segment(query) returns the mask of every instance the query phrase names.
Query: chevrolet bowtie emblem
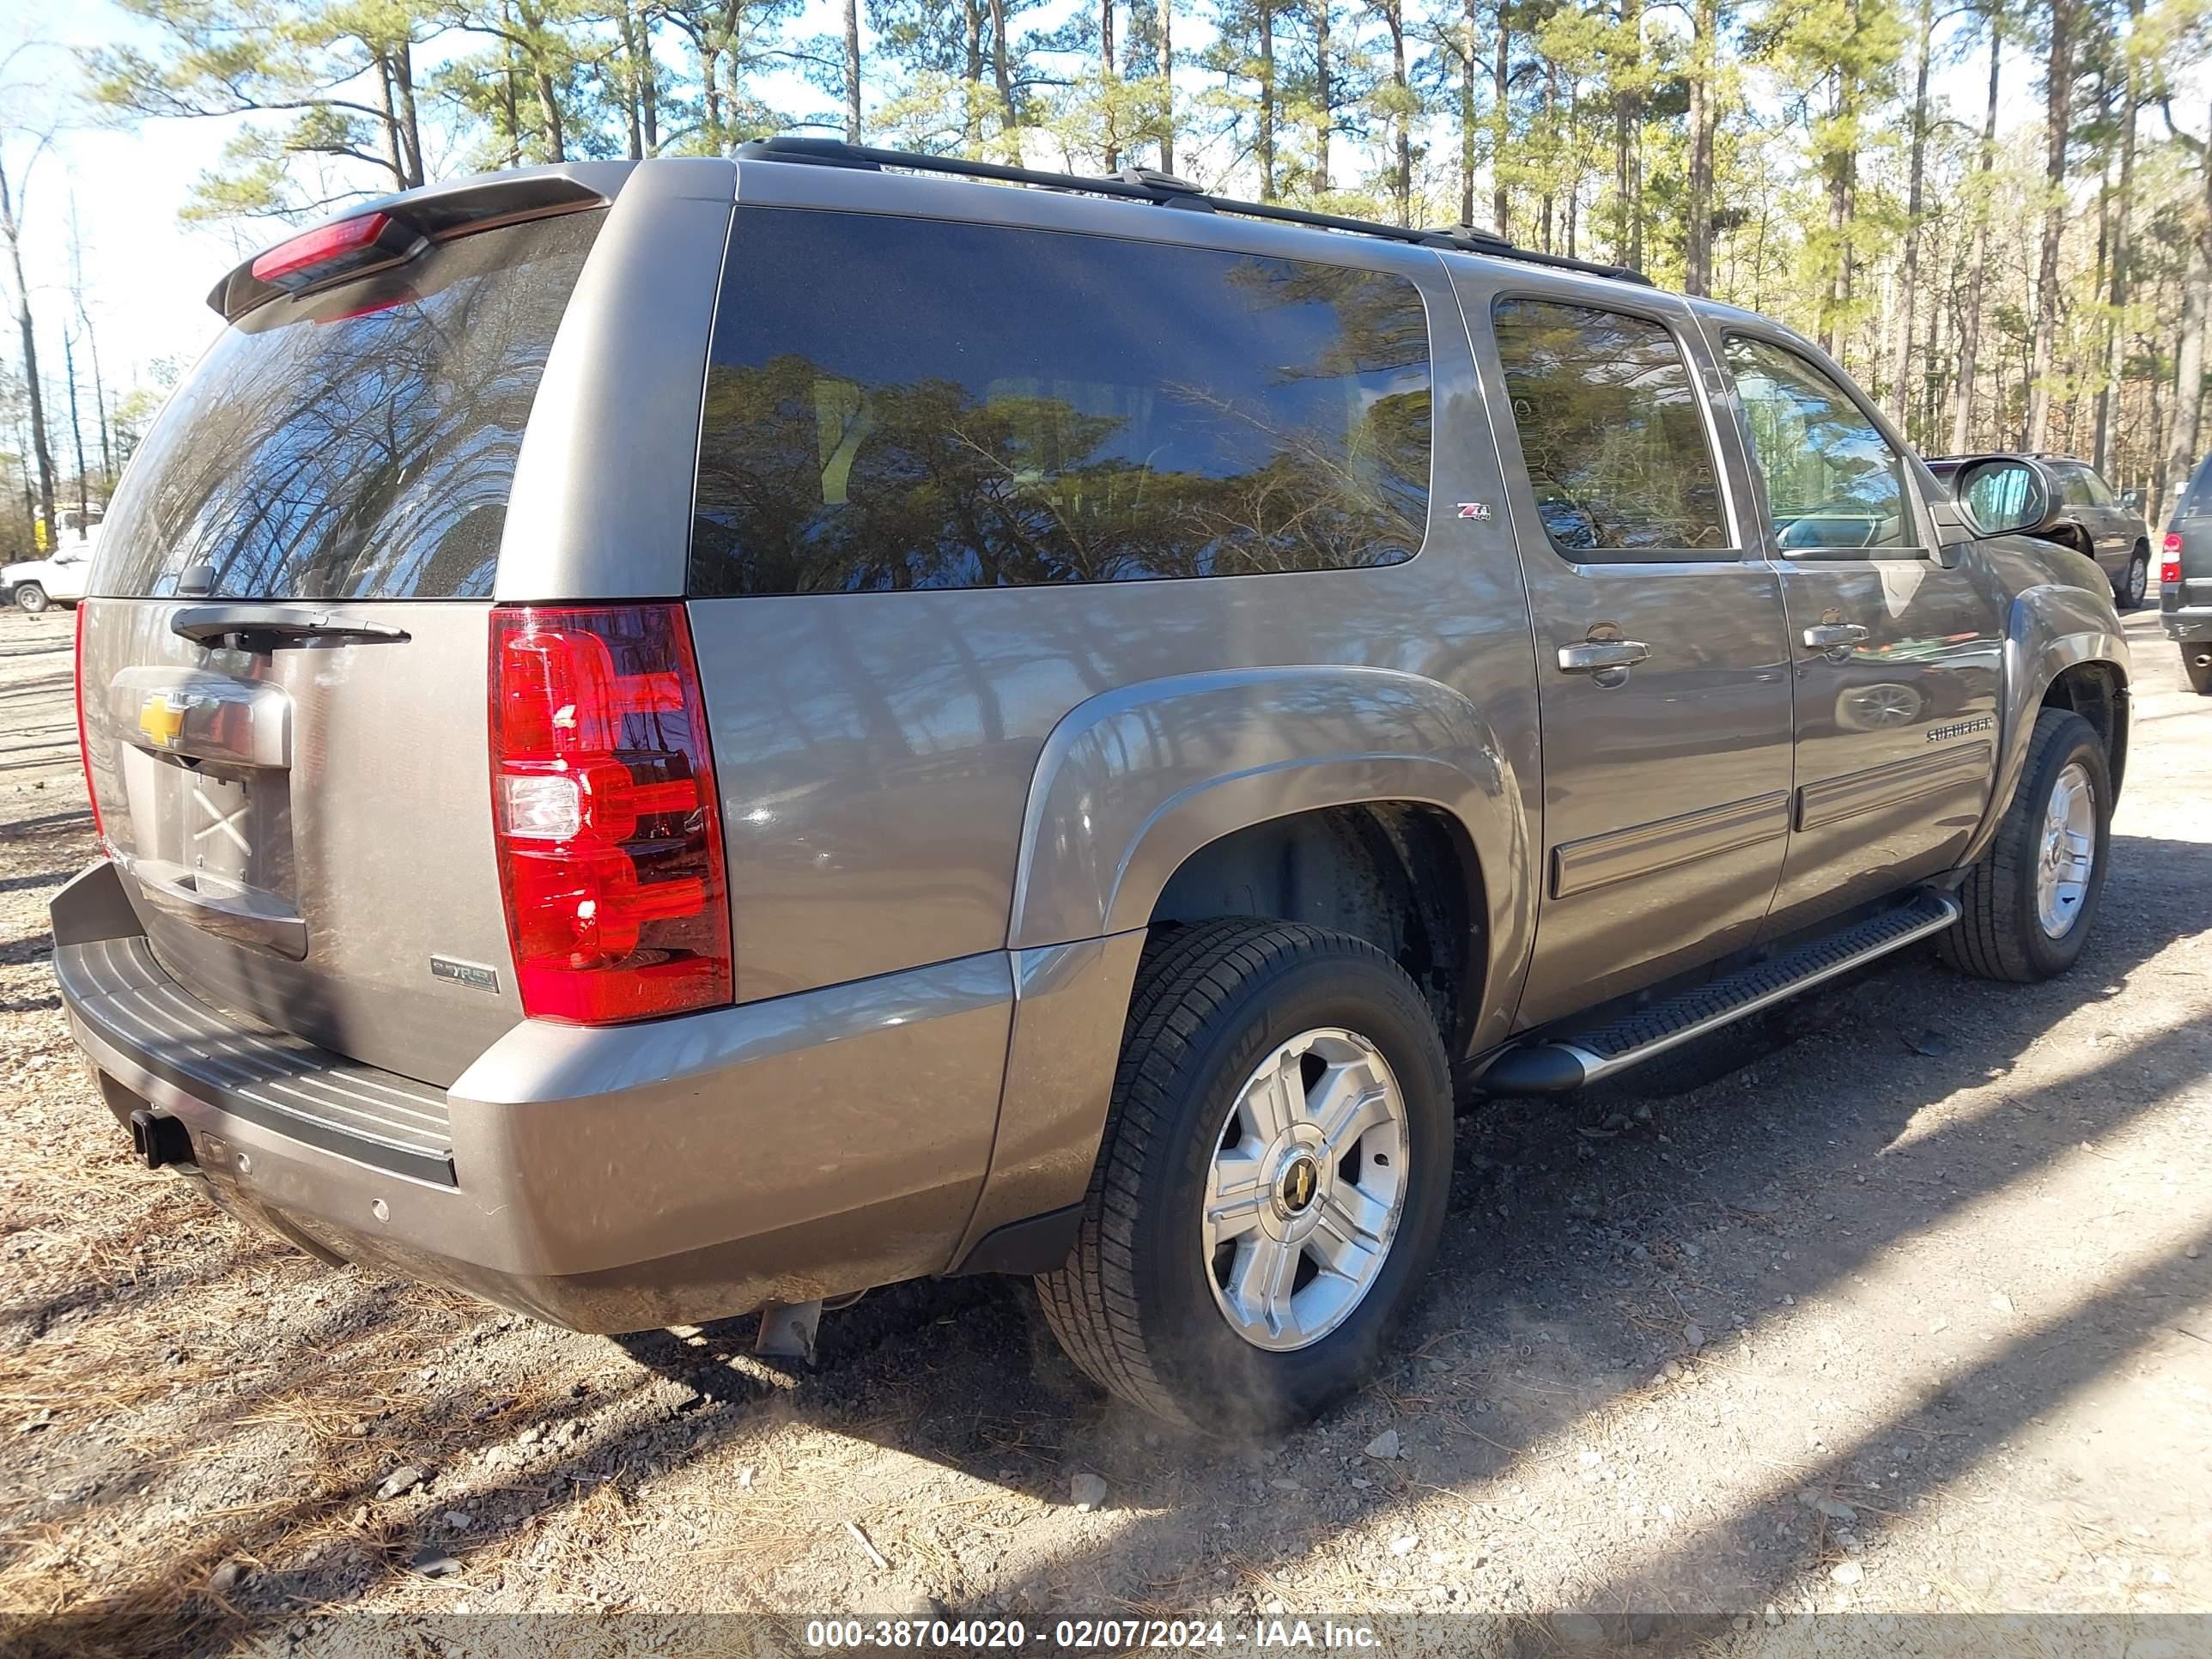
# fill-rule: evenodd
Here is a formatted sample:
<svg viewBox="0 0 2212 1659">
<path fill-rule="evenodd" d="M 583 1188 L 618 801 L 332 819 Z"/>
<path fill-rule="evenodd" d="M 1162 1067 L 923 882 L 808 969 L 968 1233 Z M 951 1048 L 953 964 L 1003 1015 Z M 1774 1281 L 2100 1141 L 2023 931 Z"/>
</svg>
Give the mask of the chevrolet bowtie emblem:
<svg viewBox="0 0 2212 1659">
<path fill-rule="evenodd" d="M 158 693 L 146 700 L 137 722 L 139 726 L 154 742 L 165 747 L 173 743 L 182 729 L 187 709 L 182 705 L 171 705 L 166 695 Z"/>
</svg>

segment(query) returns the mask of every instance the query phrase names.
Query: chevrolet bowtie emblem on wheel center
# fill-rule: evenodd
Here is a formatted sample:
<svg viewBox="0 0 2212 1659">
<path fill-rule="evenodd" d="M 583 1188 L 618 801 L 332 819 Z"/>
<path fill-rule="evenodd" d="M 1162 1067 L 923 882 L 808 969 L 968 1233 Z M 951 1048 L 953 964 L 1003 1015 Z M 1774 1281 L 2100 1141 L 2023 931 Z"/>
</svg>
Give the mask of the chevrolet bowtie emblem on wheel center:
<svg viewBox="0 0 2212 1659">
<path fill-rule="evenodd" d="M 1313 1200 L 1318 1183 L 1318 1166 L 1310 1156 L 1300 1156 L 1291 1162 L 1283 1173 L 1279 1182 L 1279 1196 L 1285 1212 L 1294 1215 L 1304 1212 Z"/>
<path fill-rule="evenodd" d="M 146 700 L 138 720 L 139 728 L 157 744 L 166 746 L 173 743 L 182 729 L 187 711 L 186 705 L 171 703 L 165 694 L 158 693 Z"/>
</svg>

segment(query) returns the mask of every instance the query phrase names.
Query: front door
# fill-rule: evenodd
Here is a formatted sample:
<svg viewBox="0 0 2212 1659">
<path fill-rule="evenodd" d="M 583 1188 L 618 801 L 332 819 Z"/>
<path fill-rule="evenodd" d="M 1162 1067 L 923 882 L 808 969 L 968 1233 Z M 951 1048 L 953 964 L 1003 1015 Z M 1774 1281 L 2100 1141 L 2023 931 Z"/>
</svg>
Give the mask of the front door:
<svg viewBox="0 0 2212 1659">
<path fill-rule="evenodd" d="M 1662 295 L 1594 284 L 1588 304 L 1531 295 L 1507 277 L 1455 272 L 1473 328 L 1532 608 L 1541 726 L 1544 806 L 1538 932 L 1518 1023 L 1533 1025 L 1650 983 L 1753 939 L 1783 866 L 1790 781 L 1789 665 L 1779 578 L 1743 533 L 1742 486 L 1722 471 L 1709 404 L 1692 376 L 1680 337 L 1692 326 L 1686 307 Z"/>
<path fill-rule="evenodd" d="M 1718 350 L 1739 404 L 1738 437 L 1750 453 L 1788 621 L 1796 730 L 1792 836 L 1768 933 L 1777 935 L 1952 866 L 1981 817 L 1995 771 L 2003 641 L 2003 595 L 1969 545 L 1939 557 L 1933 526 L 1895 447 L 1860 398 L 1793 343 L 1747 330 L 1723 331 Z"/>
</svg>

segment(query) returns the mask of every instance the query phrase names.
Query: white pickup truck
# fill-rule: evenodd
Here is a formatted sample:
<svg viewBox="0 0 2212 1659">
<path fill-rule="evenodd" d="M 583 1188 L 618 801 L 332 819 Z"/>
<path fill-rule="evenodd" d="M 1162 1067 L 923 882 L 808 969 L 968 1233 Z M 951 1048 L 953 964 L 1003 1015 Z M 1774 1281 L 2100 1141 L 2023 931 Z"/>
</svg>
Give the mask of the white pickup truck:
<svg viewBox="0 0 2212 1659">
<path fill-rule="evenodd" d="M 11 603 L 27 613 L 40 614 L 56 604 L 72 608 L 83 597 L 101 528 L 98 522 L 82 529 L 64 528 L 61 533 L 61 545 L 47 558 L 10 564 L 0 568 L 0 602 Z"/>
</svg>

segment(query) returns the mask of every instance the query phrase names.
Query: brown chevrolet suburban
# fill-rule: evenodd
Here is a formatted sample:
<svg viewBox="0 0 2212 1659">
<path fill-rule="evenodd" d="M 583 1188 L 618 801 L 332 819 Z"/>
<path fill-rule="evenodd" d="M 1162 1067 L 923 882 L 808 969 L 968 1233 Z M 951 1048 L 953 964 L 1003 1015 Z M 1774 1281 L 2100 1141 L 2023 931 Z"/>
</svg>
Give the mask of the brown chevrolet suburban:
<svg viewBox="0 0 2212 1659">
<path fill-rule="evenodd" d="M 1289 1420 L 1360 1380 L 1423 1279 L 1444 1220 L 1455 1095 L 1566 1092 L 1917 939 L 1972 974 L 2026 981 L 2065 970 L 2094 924 L 2128 736 L 2128 659 L 2105 577 L 2031 536 L 2057 497 L 2033 458 L 1968 459 L 1943 490 L 1833 362 L 1765 319 L 1468 231 L 1412 230 L 1212 197 L 1163 173 L 1087 179 L 781 139 L 734 158 L 571 164 L 440 185 L 368 205 L 242 264 L 210 296 L 228 324 L 131 464 L 78 615 L 78 712 L 104 857 L 54 902 L 55 966 L 76 1035 L 139 1153 L 311 1252 L 439 1280 L 572 1328 L 613 1333 L 764 1310 L 763 1328 L 803 1342 L 821 1300 L 920 1275 L 1024 1273 L 1076 1362 L 1127 1400 L 1200 1425 Z"/>
</svg>

